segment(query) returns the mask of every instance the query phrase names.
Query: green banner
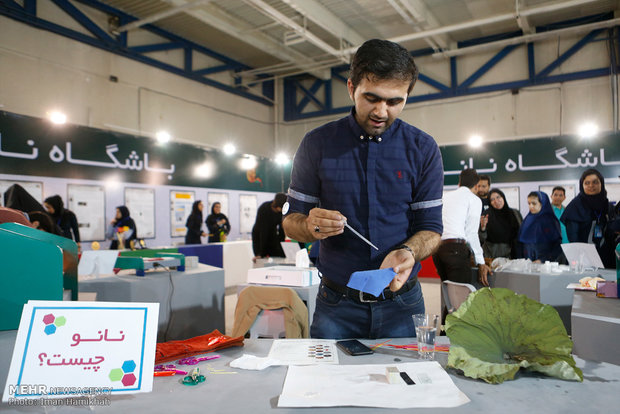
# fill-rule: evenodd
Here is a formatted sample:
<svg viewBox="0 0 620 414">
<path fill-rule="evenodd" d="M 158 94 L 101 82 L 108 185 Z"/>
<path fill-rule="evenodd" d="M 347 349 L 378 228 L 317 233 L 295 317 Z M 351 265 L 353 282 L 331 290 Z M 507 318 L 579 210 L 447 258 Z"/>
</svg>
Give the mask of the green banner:
<svg viewBox="0 0 620 414">
<path fill-rule="evenodd" d="M 482 148 L 474 149 L 466 145 L 441 146 L 445 173 L 444 180 L 445 185 L 454 185 L 458 183 L 458 176 L 464 168 L 475 168 L 479 174 L 488 174 L 493 182 L 525 182 L 529 181 L 578 180 L 584 170 L 594 168 L 601 172 L 604 177 L 615 178 L 620 175 L 620 133 L 605 133 L 589 140 L 573 136 L 566 136 L 486 143 Z"/>
<path fill-rule="evenodd" d="M 150 138 L 141 137 L 74 125 L 55 125 L 46 120 L 0 111 L 0 173 L 81 179 L 90 179 L 103 181 L 112 180 L 123 183 L 141 183 L 153 185 L 168 185 L 212 188 L 249 191 L 277 192 L 288 189 L 291 165 L 281 167 L 269 159 L 244 155 L 228 156 L 217 150 L 210 150 L 190 145 L 171 142 L 163 145 Z"/>
<path fill-rule="evenodd" d="M 115 180 L 119 182 L 202 187 L 237 190 L 275 192 L 286 191 L 290 181 L 290 164 L 282 167 L 265 158 L 240 155 L 228 156 L 217 150 L 208 150 L 187 144 L 171 143 L 160 145 L 152 139 L 73 125 L 54 125 L 46 120 L 0 111 L 0 173 L 100 180 Z M 444 181 L 446 185 L 457 185 L 459 172 L 465 168 L 474 168 L 481 174 L 488 174 L 494 182 L 525 182 L 530 181 L 577 180 L 586 168 L 597 168 L 606 178 L 614 178 L 620 175 L 620 133 L 606 133 L 589 140 L 573 136 L 552 137 L 488 143 L 476 150 L 466 145 L 453 145 L 441 147 L 445 172 Z M 246 164 L 254 161 L 257 167 L 248 169 Z"/>
</svg>

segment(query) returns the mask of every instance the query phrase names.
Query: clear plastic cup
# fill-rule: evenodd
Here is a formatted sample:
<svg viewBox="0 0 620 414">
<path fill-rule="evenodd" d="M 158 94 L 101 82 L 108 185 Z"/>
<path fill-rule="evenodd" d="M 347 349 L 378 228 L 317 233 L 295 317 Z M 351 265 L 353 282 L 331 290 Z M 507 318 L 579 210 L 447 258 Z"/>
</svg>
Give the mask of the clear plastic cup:
<svg viewBox="0 0 620 414">
<path fill-rule="evenodd" d="M 439 331 L 440 318 L 439 315 L 427 314 L 417 314 L 412 316 L 415 327 L 418 346 L 418 354 L 419 358 L 427 360 L 433 360 L 434 358 L 436 336 Z"/>
</svg>

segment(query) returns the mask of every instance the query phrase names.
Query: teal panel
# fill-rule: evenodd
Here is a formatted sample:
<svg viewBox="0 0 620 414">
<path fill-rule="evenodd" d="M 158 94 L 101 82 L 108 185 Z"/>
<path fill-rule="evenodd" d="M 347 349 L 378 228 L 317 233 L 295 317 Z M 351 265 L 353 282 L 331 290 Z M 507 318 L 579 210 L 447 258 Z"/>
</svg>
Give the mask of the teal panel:
<svg viewBox="0 0 620 414">
<path fill-rule="evenodd" d="M 18 328 L 23 306 L 29 300 L 63 300 L 63 256 L 62 251 L 57 245 L 44 241 L 31 238 L 6 229 L 1 225 L 0 230 L 0 250 L 3 256 L 3 268 L 0 278 L 0 330 L 10 330 Z"/>
</svg>

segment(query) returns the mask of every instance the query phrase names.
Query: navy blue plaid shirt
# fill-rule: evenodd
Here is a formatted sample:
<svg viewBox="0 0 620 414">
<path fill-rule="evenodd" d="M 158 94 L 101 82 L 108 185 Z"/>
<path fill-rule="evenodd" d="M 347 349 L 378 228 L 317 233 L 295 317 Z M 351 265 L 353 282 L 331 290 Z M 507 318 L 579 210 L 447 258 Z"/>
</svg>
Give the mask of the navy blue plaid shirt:
<svg viewBox="0 0 620 414">
<path fill-rule="evenodd" d="M 398 119 L 380 136 L 369 137 L 354 119 L 354 109 L 349 116 L 322 126 L 308 133 L 302 141 L 295 155 L 288 195 L 289 208 L 286 214 L 296 213 L 308 214 L 313 207 L 339 211 L 346 217 L 347 223 L 378 247 L 379 251 L 372 248 L 347 229 L 340 235 L 321 240 L 317 266 L 324 277 L 342 285 L 346 285 L 352 273 L 361 270 L 378 269 L 386 255 L 422 229 L 442 234 L 442 212 L 443 166 L 439 148 L 432 137 L 420 130 Z M 411 274 L 416 275 L 421 266 L 417 262 Z"/>
</svg>

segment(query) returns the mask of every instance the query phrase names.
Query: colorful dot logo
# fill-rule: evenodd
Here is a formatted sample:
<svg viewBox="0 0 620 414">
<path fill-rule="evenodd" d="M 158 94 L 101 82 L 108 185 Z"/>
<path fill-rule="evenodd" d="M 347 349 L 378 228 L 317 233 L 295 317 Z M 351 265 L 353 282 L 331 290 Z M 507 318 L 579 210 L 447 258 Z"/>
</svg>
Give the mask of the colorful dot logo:
<svg viewBox="0 0 620 414">
<path fill-rule="evenodd" d="M 43 317 L 43 321 L 45 325 L 44 332 L 48 335 L 54 334 L 56 331 L 56 329 L 66 324 L 66 318 L 63 316 L 56 317 L 52 314 L 48 314 Z"/>
<path fill-rule="evenodd" d="M 132 385 L 136 382 L 136 378 L 133 372 L 134 372 L 136 367 L 136 363 L 132 360 L 128 360 L 123 363 L 121 368 L 116 368 L 111 370 L 109 374 L 109 378 L 112 382 L 121 381 L 123 385 L 127 387 Z"/>
</svg>

